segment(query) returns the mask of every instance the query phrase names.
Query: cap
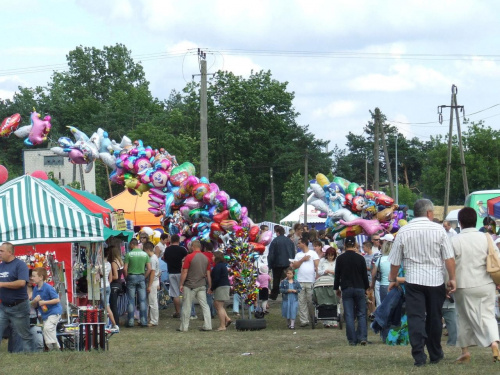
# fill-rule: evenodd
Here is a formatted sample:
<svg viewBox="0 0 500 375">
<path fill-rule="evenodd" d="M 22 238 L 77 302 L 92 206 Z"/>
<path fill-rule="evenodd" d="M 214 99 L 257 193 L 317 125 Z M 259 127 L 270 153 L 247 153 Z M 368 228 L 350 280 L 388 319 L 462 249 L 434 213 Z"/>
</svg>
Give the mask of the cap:
<svg viewBox="0 0 500 375">
<path fill-rule="evenodd" d="M 382 242 L 383 241 L 390 241 L 390 242 L 394 241 L 394 236 L 392 234 L 388 233 L 389 234 L 386 234 L 380 238 Z"/>
<path fill-rule="evenodd" d="M 269 271 L 269 269 L 267 265 L 261 265 L 259 268 L 259 273 L 263 274 L 267 274 Z"/>
<path fill-rule="evenodd" d="M 331 247 L 332 246 L 326 245 L 325 244 L 322 248 L 322 252 L 325 253 L 326 253 L 327 249 Z"/>
</svg>

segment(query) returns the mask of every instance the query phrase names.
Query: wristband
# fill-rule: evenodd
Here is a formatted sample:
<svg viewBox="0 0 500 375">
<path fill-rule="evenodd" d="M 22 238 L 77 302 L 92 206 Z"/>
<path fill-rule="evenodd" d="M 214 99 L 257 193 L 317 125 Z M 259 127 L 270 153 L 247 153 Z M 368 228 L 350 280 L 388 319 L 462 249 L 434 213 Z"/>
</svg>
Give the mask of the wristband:
<svg viewBox="0 0 500 375">
<path fill-rule="evenodd" d="M 397 282 L 397 280 L 389 280 L 391 279 L 387 280 L 392 283 L 393 282 Z"/>
</svg>

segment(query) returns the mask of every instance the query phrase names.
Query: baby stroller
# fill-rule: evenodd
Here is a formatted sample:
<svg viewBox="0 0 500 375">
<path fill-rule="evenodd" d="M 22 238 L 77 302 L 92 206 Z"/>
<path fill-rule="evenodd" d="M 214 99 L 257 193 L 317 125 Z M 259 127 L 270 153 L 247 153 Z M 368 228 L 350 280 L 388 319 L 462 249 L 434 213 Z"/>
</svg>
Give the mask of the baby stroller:
<svg viewBox="0 0 500 375">
<path fill-rule="evenodd" d="M 334 278 L 330 276 L 326 275 L 318 278 L 313 285 L 313 301 L 315 309 L 315 320 L 334 321 L 338 322 L 339 329 L 343 329 L 343 316 L 341 310 L 341 306 L 333 288 L 334 284 Z"/>
</svg>

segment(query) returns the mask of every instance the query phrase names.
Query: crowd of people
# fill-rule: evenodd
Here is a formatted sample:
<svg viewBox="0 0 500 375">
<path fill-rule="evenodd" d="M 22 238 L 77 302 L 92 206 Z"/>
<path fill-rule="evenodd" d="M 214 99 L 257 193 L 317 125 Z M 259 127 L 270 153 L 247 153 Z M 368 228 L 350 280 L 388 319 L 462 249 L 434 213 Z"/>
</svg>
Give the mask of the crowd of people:
<svg viewBox="0 0 500 375">
<path fill-rule="evenodd" d="M 318 231 L 297 223 L 287 235 L 282 225 L 273 227 L 275 236 L 258 261 L 258 274 L 259 297 L 252 309 L 263 316 L 270 310 L 268 301 L 281 298 L 281 313 L 289 329 L 295 329 L 297 316 L 299 327 L 305 327 L 316 323 L 310 312 L 313 301 L 313 288 L 318 278 L 330 278 L 332 291 L 343 308 L 338 310 L 345 321 L 347 342 L 352 346 L 369 344 L 368 331 L 370 326 L 386 344 L 410 344 L 415 366 L 424 366 L 427 362 L 438 363 L 444 358 L 441 342 L 444 321 L 446 327 L 447 345 L 461 347 L 461 353 L 456 363 L 468 363 L 471 357 L 469 347 L 475 345 L 491 347 L 494 362 L 500 360 L 498 351 L 499 335 L 495 312 L 496 286 L 486 270 L 486 257 L 489 246 L 500 247 L 493 221 L 487 219 L 483 228 L 476 230 L 477 213 L 471 208 L 463 208 L 458 216 L 461 231 L 458 235 L 449 222 L 439 223 L 434 219 L 432 202 L 421 198 L 414 205 L 415 218 L 393 235 L 388 233 L 375 234 L 360 245 L 352 235 L 337 243 L 324 230 Z M 203 317 L 202 331 L 212 331 L 212 318 L 218 317 L 217 331 L 225 331 L 233 322 L 226 309 L 231 293 L 231 284 L 224 252 L 214 250 L 210 243 L 191 241 L 188 248 L 184 246 L 180 235 L 163 233 L 156 247 L 142 231 L 138 239 L 132 239 L 124 259 L 118 243 L 108 242 L 103 278 L 111 331 L 119 332 L 118 296 L 126 291 L 128 298 L 125 327 L 153 327 L 159 325 L 158 293 L 162 279 L 168 275 L 169 295 L 173 303 L 173 319 L 179 319 L 178 332 L 189 331 L 190 321 L 195 317 L 194 300 L 198 301 Z M 0 246 L 0 335 L 10 325 L 18 335 L 17 351 L 32 351 L 32 335 L 30 331 L 30 316 L 37 318 L 33 310 L 38 309 L 43 320 L 43 336 L 46 347 L 52 350 L 60 348 L 54 333 L 62 311 L 57 294 L 46 281 L 45 269 L 35 269 L 30 276 L 25 263 L 15 259 L 13 244 L 5 243 Z M 340 319 L 323 321 L 325 328 L 336 327 Z M 233 294 L 233 313 L 238 313 L 239 295 Z M 269 230 L 267 226 L 261 226 L 261 232 Z"/>
</svg>

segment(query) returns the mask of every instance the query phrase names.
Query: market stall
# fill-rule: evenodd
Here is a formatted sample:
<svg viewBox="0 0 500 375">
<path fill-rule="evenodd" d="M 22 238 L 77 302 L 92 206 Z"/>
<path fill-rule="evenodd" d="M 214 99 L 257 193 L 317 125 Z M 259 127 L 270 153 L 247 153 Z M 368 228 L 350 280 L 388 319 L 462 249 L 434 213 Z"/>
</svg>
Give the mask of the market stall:
<svg viewBox="0 0 500 375">
<path fill-rule="evenodd" d="M 42 251 L 38 246 L 44 244 L 50 247 L 59 244 L 85 243 L 88 250 L 88 258 L 92 260 L 88 264 L 88 268 L 91 272 L 93 284 L 98 282 L 95 276 L 96 272 L 97 259 L 102 258 L 102 243 L 104 239 L 104 225 L 101 215 L 91 214 L 78 203 L 70 198 L 50 182 L 26 175 L 9 181 L 0 187 L 0 211 L 2 215 L 0 222 L 0 243 L 9 242 L 16 246 L 16 251 L 21 246 L 30 246 L 32 250 L 30 256 Z M 86 316 L 95 317 L 92 323 L 98 327 L 98 334 L 94 331 L 92 338 L 97 347 L 104 348 L 104 341 L 106 336 L 104 332 L 105 316 L 100 321 L 100 310 L 95 306 L 85 310 L 97 312 Z M 78 322 L 75 326 L 79 332 L 81 339 L 90 337 L 91 333 L 83 323 Z M 62 290 L 60 286 L 58 291 L 60 295 L 66 296 L 66 289 Z M 67 318 L 72 317 L 66 305 Z M 65 253 L 71 255 L 71 249 Z M 63 274 L 65 268 L 60 268 Z M 54 250 L 50 248 L 49 253 Z M 87 345 L 86 349 L 91 349 Z"/>
<path fill-rule="evenodd" d="M 135 226 L 142 227 L 147 226 L 153 228 L 161 228 L 160 222 L 160 218 L 151 213 L 148 209 L 151 207 L 148 202 L 149 200 L 149 192 L 144 192 L 141 196 L 130 194 L 127 190 L 105 201 L 116 210 L 124 210 L 125 219 L 132 220 Z"/>
</svg>

